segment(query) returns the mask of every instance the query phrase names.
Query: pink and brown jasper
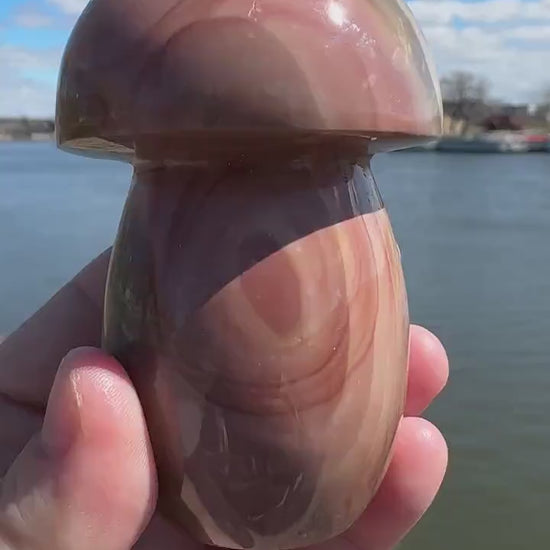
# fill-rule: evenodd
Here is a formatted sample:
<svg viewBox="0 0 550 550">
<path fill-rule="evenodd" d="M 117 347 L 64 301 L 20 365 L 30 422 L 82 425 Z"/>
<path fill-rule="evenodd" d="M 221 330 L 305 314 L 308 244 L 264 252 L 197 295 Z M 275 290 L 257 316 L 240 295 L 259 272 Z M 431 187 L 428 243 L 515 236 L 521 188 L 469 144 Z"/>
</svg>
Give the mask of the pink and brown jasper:
<svg viewBox="0 0 550 550">
<path fill-rule="evenodd" d="M 408 344 L 408 308 L 399 252 L 370 168 L 371 154 L 413 143 L 438 133 L 442 124 L 439 91 L 420 34 L 401 0 L 92 0 L 79 20 L 65 53 L 59 84 L 57 124 L 59 146 L 72 152 L 127 160 L 135 170 L 112 255 L 105 302 L 104 347 L 125 365 L 140 395 L 153 444 L 160 482 L 159 508 L 201 542 L 229 548 L 290 549 L 322 542 L 343 532 L 363 513 L 384 475 L 404 401 Z"/>
<path fill-rule="evenodd" d="M 223 176 L 206 168 L 137 170 L 113 256 L 108 286 L 105 344 L 127 366 L 142 398 L 160 472 L 161 504 L 170 516 L 185 524 L 198 538 L 224 547 L 294 547 L 322 540 L 345 529 L 356 519 L 372 496 L 384 472 L 396 426 L 401 414 L 406 382 L 406 357 L 408 340 L 407 305 L 399 257 L 387 216 L 376 194 L 367 196 L 373 181 L 366 167 L 357 166 L 341 175 L 343 182 L 320 187 L 317 172 L 333 173 L 332 160 L 311 160 L 303 169 L 280 167 L 247 175 L 228 167 Z M 362 206 L 349 201 L 355 192 L 364 196 Z"/>
</svg>

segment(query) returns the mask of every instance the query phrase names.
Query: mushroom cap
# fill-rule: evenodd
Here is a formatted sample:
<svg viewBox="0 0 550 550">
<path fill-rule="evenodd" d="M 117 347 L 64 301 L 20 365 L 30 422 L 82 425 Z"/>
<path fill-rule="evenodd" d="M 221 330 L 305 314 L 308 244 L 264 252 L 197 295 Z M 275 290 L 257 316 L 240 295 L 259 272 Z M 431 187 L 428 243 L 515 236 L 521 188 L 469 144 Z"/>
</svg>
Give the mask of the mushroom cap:
<svg viewBox="0 0 550 550">
<path fill-rule="evenodd" d="M 239 147 L 296 136 L 332 135 L 361 136 L 377 142 L 379 151 L 440 134 L 442 125 L 442 103 L 438 81 L 422 35 L 404 0 L 91 0 L 76 24 L 63 56 L 58 87 L 56 122 L 58 147 L 82 154 L 128 158 L 143 157 L 153 144 L 173 149 L 205 151 L 215 146 Z"/>
</svg>

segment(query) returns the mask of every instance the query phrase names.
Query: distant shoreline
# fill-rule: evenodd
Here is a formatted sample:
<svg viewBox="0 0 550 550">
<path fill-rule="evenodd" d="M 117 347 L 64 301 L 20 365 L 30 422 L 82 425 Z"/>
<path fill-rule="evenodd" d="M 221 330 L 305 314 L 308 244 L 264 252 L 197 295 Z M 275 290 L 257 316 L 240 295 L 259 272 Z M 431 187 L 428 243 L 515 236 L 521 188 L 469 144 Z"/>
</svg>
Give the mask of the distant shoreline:
<svg viewBox="0 0 550 550">
<path fill-rule="evenodd" d="M 37 142 L 55 142 L 55 134 L 38 134 L 36 135 L 32 135 L 28 137 L 27 136 L 23 137 L 6 135 L 0 135 L 0 143 L 14 143 Z"/>
<path fill-rule="evenodd" d="M 0 142 L 52 141 L 55 137 L 55 122 L 51 119 L 32 119 L 24 118 L 0 118 Z"/>
</svg>

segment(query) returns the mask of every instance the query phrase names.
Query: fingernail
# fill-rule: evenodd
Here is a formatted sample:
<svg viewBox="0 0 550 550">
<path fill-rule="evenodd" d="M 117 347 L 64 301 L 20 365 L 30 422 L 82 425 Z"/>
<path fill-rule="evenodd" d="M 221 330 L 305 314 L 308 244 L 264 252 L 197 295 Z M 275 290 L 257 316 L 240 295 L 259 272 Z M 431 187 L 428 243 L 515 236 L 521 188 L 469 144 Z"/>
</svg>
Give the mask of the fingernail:
<svg viewBox="0 0 550 550">
<path fill-rule="evenodd" d="M 78 372 L 76 368 L 75 356 L 77 352 L 72 351 L 62 361 L 57 372 L 49 398 L 41 433 L 43 445 L 47 454 L 56 459 L 64 457 L 71 449 L 80 431 L 80 411 L 81 399 L 78 386 Z"/>
</svg>

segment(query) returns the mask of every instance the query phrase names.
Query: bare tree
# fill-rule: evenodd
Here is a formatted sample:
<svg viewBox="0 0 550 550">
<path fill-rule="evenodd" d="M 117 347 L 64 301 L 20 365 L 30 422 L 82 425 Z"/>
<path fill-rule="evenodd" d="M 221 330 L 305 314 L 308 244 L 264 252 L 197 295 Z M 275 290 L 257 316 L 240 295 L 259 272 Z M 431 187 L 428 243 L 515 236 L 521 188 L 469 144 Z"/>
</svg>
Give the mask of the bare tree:
<svg viewBox="0 0 550 550">
<path fill-rule="evenodd" d="M 441 82 L 443 95 L 445 100 L 455 102 L 485 102 L 488 98 L 489 87 L 488 83 L 485 79 L 478 77 L 472 73 L 461 71 L 457 71 L 443 78 Z"/>
<path fill-rule="evenodd" d="M 540 98 L 536 112 L 536 116 L 542 119 L 545 119 L 548 124 L 550 124 L 550 83 L 543 88 L 540 94 Z"/>
<path fill-rule="evenodd" d="M 464 121 L 464 132 L 474 120 L 481 118 L 487 113 L 487 104 L 489 100 L 489 84 L 487 80 L 465 71 L 457 71 L 441 79 L 441 86 L 447 114 L 454 119 Z"/>
</svg>

